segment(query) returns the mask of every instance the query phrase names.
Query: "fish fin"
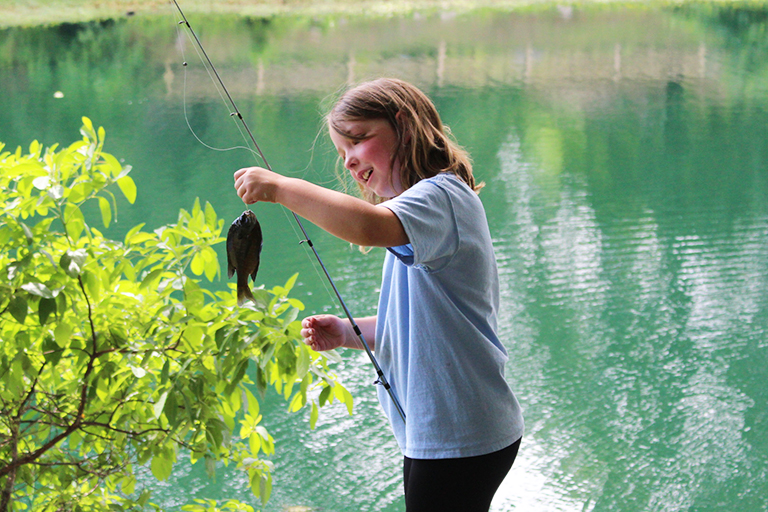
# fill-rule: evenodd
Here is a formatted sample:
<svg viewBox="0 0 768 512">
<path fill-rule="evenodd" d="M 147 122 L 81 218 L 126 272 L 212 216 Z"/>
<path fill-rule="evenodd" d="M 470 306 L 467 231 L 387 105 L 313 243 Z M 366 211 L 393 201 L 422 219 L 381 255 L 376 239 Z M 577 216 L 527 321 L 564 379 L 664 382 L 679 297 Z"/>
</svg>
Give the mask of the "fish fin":
<svg viewBox="0 0 768 512">
<path fill-rule="evenodd" d="M 260 263 L 260 259 L 259 257 L 256 261 L 256 264 L 254 269 L 250 276 L 254 282 L 259 268 Z"/>
<path fill-rule="evenodd" d="M 242 306 L 245 304 L 246 300 L 250 300 L 255 303 L 256 302 L 248 284 L 247 277 L 246 275 L 242 282 L 238 273 L 237 294 L 237 302 L 238 306 Z"/>
<path fill-rule="evenodd" d="M 228 235 L 227 243 L 226 241 L 227 257 L 228 278 L 231 278 L 233 276 L 236 269 L 233 263 L 232 253 L 234 249 Z"/>
</svg>

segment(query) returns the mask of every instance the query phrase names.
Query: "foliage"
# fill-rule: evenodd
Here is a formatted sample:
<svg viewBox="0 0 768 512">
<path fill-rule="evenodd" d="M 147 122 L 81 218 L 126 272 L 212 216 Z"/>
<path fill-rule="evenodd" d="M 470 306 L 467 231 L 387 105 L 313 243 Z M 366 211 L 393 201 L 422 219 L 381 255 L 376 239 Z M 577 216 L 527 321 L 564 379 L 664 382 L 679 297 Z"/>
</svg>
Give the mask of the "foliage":
<svg viewBox="0 0 768 512">
<path fill-rule="evenodd" d="M 116 213 L 115 184 L 130 203 L 136 199 L 136 188 L 127 167 L 103 150 L 105 132 L 83 117 L 82 139 L 63 149 L 31 143 L 28 154 L 4 152 L 0 143 L 0 418 L 0 510 L 140 510 L 149 505 L 149 491 L 137 488 L 136 465 L 148 465 L 156 479 L 167 479 L 181 451 L 188 451 L 192 463 L 203 462 L 211 475 L 218 460 L 247 472 L 253 493 L 266 503 L 271 489 L 271 464 L 262 457 L 274 451 L 273 439 L 262 424 L 258 396 L 270 385 L 285 397 L 292 412 L 311 404 L 310 423 L 314 428 L 319 408 L 336 398 L 346 403 L 351 414 L 351 395 L 329 372 L 326 358 L 300 342 L 296 317 L 304 305 L 288 296 L 296 276 L 281 288 L 253 290 L 258 303 L 238 308 L 234 290 L 213 293 L 201 287 L 197 275 L 212 280 L 221 274 L 214 245 L 221 242 L 223 224 L 211 205 L 196 201 L 191 211 L 180 210 L 177 223 L 147 232 L 140 224 L 129 231 L 122 242 L 110 240 L 87 222 L 81 206 L 94 201 L 106 227 Z M 222 510 L 247 510 L 248 506 L 229 501 Z"/>
</svg>

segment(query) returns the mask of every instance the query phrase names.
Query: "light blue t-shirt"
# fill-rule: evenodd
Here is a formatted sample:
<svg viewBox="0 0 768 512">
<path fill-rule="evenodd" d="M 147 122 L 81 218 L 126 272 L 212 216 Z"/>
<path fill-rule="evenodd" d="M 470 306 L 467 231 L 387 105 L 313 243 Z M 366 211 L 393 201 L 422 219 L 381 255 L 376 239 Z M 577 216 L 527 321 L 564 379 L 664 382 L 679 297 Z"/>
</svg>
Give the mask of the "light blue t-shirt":
<svg viewBox="0 0 768 512">
<path fill-rule="evenodd" d="M 498 271 L 484 209 L 476 193 L 457 176 L 445 173 L 419 182 L 397 197 L 381 204 L 397 214 L 410 241 L 407 245 L 389 248 L 384 263 L 377 321 L 376 350 L 378 360 L 405 412 L 405 426 L 384 388 L 379 388 L 379 398 L 390 421 L 400 448 L 407 457 L 418 459 L 454 458 L 484 455 L 507 447 L 523 435 L 523 420 L 519 404 L 503 376 L 507 353 L 496 334 L 499 297 Z"/>
</svg>

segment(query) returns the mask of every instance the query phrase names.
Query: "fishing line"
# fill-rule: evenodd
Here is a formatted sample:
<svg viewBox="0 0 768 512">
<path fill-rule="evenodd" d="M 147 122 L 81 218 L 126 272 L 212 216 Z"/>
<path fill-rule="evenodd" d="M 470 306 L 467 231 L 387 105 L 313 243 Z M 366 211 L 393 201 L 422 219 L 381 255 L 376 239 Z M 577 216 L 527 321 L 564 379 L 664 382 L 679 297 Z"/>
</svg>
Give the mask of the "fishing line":
<svg viewBox="0 0 768 512">
<path fill-rule="evenodd" d="M 362 332 L 353 317 L 314 245 L 308 235 L 299 217 L 295 212 L 291 211 L 296 225 L 302 233 L 300 244 L 305 244 L 310 248 L 317 262 L 321 268 L 336 297 L 376 372 L 377 376 L 375 383 L 383 386 L 396 408 L 404 423 L 406 418 L 402 407 L 364 337 Z M 219 85 L 226 96 L 225 102 L 232 108 L 230 116 L 238 120 L 247 134 L 250 141 L 253 145 L 265 168 L 272 172 L 272 169 L 264 155 L 254 136 L 208 55 L 177 1 L 172 0 L 182 19 L 177 25 L 185 25 L 195 42 L 203 61 L 210 68 L 209 75 L 213 72 L 212 80 Z"/>
<path fill-rule="evenodd" d="M 210 145 L 203 141 L 197 134 L 191 125 L 187 110 L 187 86 L 188 68 L 186 56 L 184 50 L 183 44 L 179 44 L 179 50 L 181 53 L 183 62 L 182 66 L 184 72 L 182 102 L 184 118 L 188 128 L 196 140 L 205 147 L 211 150 L 223 152 L 240 149 L 248 151 L 257 156 L 259 154 L 251 148 L 246 146 L 235 146 L 227 148 L 218 148 Z M 234 119 L 233 121 L 235 126 L 241 134 L 242 138 L 247 141 L 245 135 L 240 127 Z M 201 61 L 205 64 L 199 49 L 193 43 L 193 47 Z M 214 77 L 208 67 L 203 66 L 208 74 L 210 79 L 215 83 Z M 222 100 L 226 103 L 226 100 L 218 87 L 214 87 Z M 178 36 L 177 40 L 181 42 L 181 32 L 177 23 L 176 28 Z"/>
<path fill-rule="evenodd" d="M 208 144 L 199 137 L 191 125 L 187 113 L 186 103 L 187 89 L 188 64 L 184 50 L 183 40 L 179 26 L 186 23 L 183 18 L 176 25 L 178 48 L 182 56 L 184 76 L 182 102 L 185 119 L 188 128 L 194 137 L 200 144 L 209 149 L 216 151 L 227 151 L 237 149 L 245 149 L 259 159 L 259 153 L 252 148 L 245 146 L 236 146 L 228 148 L 217 148 Z M 214 85 L 214 88 L 222 101 L 228 107 L 230 106 L 221 89 L 223 84 L 219 85 L 204 56 L 196 43 L 200 40 L 191 36 L 191 30 L 184 35 L 192 42 L 192 46 L 201 62 L 206 72 Z M 331 291 L 328 287 L 316 266 L 312 264 L 313 269 L 328 295 L 332 296 Z M 249 141 L 243 130 L 231 114 L 230 116 L 241 137 L 248 145 Z M 289 222 L 295 236 L 299 239 L 302 239 L 294 224 Z M 284 208 L 281 210 L 286 220 L 290 220 Z M 305 256 L 311 260 L 311 257 L 305 248 Z"/>
<path fill-rule="evenodd" d="M 180 41 L 179 50 L 182 56 L 184 73 L 183 92 L 182 100 L 185 120 L 189 130 L 197 141 L 206 148 L 216 151 L 228 151 L 238 149 L 244 149 L 259 159 L 259 153 L 253 149 L 247 146 L 236 146 L 228 148 L 217 148 L 208 144 L 199 137 L 191 125 L 188 117 L 186 104 L 188 67 L 181 34 L 180 25 L 185 23 L 183 19 L 176 24 L 177 35 L 177 41 Z M 184 35 L 192 42 L 192 46 L 211 80 L 218 95 L 225 105 L 229 106 L 228 102 L 223 93 L 214 75 L 208 65 L 196 42 L 188 32 Z M 320 272 L 315 265 L 311 266 L 318 279 L 318 281 L 324 288 L 329 297 L 333 296 L 331 291 Z M 300 233 L 298 232 L 294 223 L 291 223 L 285 208 L 281 210 L 292 229 L 296 238 L 301 239 Z M 248 138 L 242 128 L 232 116 L 230 116 L 242 139 L 248 144 Z M 304 251 L 306 257 L 311 261 L 312 258 L 306 247 Z"/>
</svg>

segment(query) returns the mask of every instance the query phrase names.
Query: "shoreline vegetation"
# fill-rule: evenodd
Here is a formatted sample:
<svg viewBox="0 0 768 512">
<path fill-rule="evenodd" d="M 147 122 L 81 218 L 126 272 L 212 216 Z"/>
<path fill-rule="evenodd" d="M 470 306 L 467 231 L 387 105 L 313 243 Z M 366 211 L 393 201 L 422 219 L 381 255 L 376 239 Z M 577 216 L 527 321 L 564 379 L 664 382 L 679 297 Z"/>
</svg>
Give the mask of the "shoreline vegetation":
<svg viewBox="0 0 768 512">
<path fill-rule="evenodd" d="M 434 12 L 449 11 L 455 13 L 483 10 L 507 11 L 545 9 L 555 6 L 578 5 L 583 7 L 594 6 L 632 6 L 644 8 L 654 5 L 675 5 L 687 3 L 701 3 L 750 6 L 767 4 L 766 0 L 586 0 L 577 1 L 535 0 L 255 0 L 182 0 L 178 3 L 186 13 L 237 14 L 245 16 L 267 18 L 280 15 L 305 16 L 343 15 L 376 17 L 412 14 L 418 12 Z M 0 28 L 61 24 L 116 19 L 133 16 L 149 16 L 166 14 L 175 9 L 171 0 L 0 0 Z"/>
</svg>

